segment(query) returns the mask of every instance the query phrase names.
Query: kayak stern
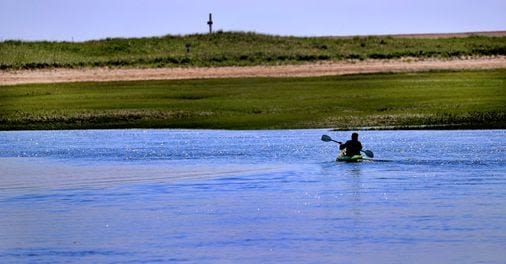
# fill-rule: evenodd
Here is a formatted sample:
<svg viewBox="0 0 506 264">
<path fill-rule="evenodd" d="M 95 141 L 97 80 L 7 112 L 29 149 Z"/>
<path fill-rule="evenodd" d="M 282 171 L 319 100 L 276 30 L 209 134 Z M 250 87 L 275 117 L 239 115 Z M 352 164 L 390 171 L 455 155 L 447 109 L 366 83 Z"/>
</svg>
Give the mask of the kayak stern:
<svg viewBox="0 0 506 264">
<path fill-rule="evenodd" d="M 339 155 L 336 159 L 336 161 L 341 162 L 361 162 L 363 160 L 363 156 L 362 155 L 358 155 L 350 156 Z"/>
</svg>

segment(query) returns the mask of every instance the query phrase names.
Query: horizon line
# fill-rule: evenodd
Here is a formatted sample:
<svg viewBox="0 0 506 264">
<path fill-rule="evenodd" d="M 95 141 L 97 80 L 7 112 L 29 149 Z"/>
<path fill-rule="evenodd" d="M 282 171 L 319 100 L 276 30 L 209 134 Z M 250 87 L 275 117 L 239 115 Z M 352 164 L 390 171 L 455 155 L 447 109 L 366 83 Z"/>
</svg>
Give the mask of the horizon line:
<svg viewBox="0 0 506 264">
<path fill-rule="evenodd" d="M 210 34 L 231 33 L 251 33 L 261 35 L 285 37 L 308 38 L 328 38 L 345 39 L 357 37 L 384 37 L 407 38 L 463 38 L 473 36 L 502 37 L 506 36 L 506 30 L 465 31 L 461 32 L 420 33 L 378 34 L 368 34 L 346 35 L 321 35 L 317 36 L 303 35 L 292 35 L 274 34 L 251 31 L 241 31 L 233 30 L 227 31 L 219 29 Z M 113 39 L 132 39 L 155 38 L 161 38 L 169 36 L 185 37 L 195 35 L 208 35 L 211 33 L 197 32 L 196 33 L 180 34 L 170 34 L 146 36 L 133 36 L 129 37 L 115 36 L 101 38 L 82 40 L 74 41 L 72 36 L 70 40 L 58 40 L 36 39 L 4 39 L 0 38 L 0 43 L 11 41 L 34 42 L 65 42 L 80 43 L 94 41 L 101 41 Z"/>
</svg>

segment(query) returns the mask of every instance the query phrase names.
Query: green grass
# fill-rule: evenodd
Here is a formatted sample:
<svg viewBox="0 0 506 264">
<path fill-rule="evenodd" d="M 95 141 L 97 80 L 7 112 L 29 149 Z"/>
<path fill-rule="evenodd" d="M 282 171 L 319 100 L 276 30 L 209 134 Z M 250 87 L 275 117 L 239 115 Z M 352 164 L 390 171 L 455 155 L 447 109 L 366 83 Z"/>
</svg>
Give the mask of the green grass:
<svg viewBox="0 0 506 264">
<path fill-rule="evenodd" d="M 390 37 L 366 37 L 344 38 L 322 37 L 285 37 L 239 32 L 219 32 L 212 35 L 203 34 L 125 39 L 118 38 L 76 43 L 68 42 L 36 42 L 10 41 L 0 42 L 0 70 L 19 69 L 97 67 L 166 67 L 251 65 L 274 64 L 291 64 L 318 61 L 336 61 L 350 59 L 391 59 L 404 57 L 427 58 L 449 58 L 465 56 L 506 55 L 506 37 L 473 36 L 461 38 L 417 39 Z M 190 53 L 186 49 L 186 44 L 191 44 Z"/>
<path fill-rule="evenodd" d="M 358 75 L 348 76 L 304 78 L 261 78 L 157 81 L 141 81 L 94 83 L 38 84 L 0 87 L 0 130 L 23 129 L 72 129 L 95 128 L 203 128 L 246 129 L 313 128 L 329 127 L 343 129 L 358 127 L 383 126 L 405 127 L 426 125 L 453 128 L 506 128 L 506 70 L 487 71 L 439 72 Z"/>
</svg>

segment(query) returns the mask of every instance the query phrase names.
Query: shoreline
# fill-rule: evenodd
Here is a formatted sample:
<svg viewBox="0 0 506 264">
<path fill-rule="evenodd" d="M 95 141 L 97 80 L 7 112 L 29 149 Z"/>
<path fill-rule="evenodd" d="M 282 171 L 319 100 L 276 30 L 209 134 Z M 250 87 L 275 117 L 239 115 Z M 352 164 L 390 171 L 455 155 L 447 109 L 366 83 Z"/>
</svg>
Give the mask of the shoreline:
<svg viewBox="0 0 506 264">
<path fill-rule="evenodd" d="M 506 127 L 500 126 L 475 126 L 469 125 L 447 124 L 440 125 L 417 125 L 395 126 L 381 126 L 369 127 L 347 128 L 334 128 L 330 131 L 400 131 L 421 130 L 427 131 L 436 130 L 446 131 L 459 130 L 505 130 Z"/>
<path fill-rule="evenodd" d="M 272 128 L 250 129 L 238 129 L 216 128 L 159 128 L 155 127 L 149 128 L 136 127 L 126 128 L 79 128 L 57 129 L 24 129 L 0 130 L 0 133 L 7 132 L 22 132 L 45 131 L 79 131 L 122 130 L 172 130 L 177 131 L 184 130 L 207 131 L 278 131 L 285 130 L 289 131 L 294 130 L 323 130 L 333 132 L 376 131 L 415 131 L 413 130 L 422 131 L 475 131 L 482 130 L 486 131 L 501 130 L 506 130 L 506 127 L 474 127 L 444 126 L 430 126 L 422 125 L 420 126 L 401 126 L 397 127 L 393 126 L 375 127 L 345 128 L 320 128 L 316 127 L 312 128 Z"/>
<path fill-rule="evenodd" d="M 104 82 L 129 81 L 211 79 L 267 77 L 275 78 L 290 77 L 314 77 L 367 74 L 374 73 L 396 73 L 450 70 L 489 70 L 506 68 L 506 56 L 495 56 L 491 57 L 478 57 L 451 59 L 427 59 L 411 58 L 380 60 L 354 60 L 311 63 L 306 64 L 242 66 L 207 67 L 169 68 L 98 68 L 64 69 L 20 70 L 6 70 L 0 71 L 0 86 L 7 86 L 25 84 L 60 83 L 89 82 Z"/>
</svg>

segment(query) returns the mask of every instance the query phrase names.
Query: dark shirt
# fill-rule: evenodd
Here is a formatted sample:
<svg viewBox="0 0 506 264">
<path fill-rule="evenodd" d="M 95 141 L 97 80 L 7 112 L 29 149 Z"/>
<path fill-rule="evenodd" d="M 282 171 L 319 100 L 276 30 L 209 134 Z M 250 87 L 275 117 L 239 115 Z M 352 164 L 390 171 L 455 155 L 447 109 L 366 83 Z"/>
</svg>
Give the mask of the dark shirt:
<svg viewBox="0 0 506 264">
<path fill-rule="evenodd" d="M 349 156 L 360 155 L 360 151 L 362 150 L 362 146 L 360 142 L 361 141 L 357 141 L 349 140 L 345 143 L 340 145 L 340 149 L 346 149 L 345 154 L 345 156 Z"/>
</svg>

